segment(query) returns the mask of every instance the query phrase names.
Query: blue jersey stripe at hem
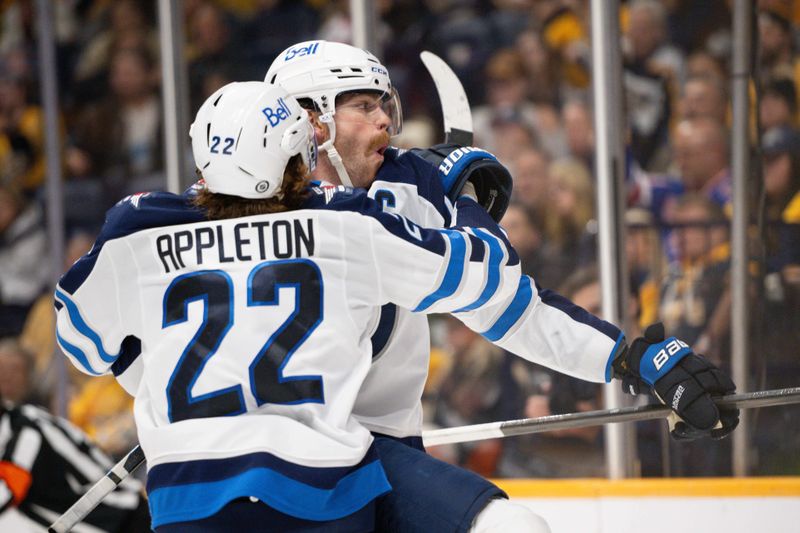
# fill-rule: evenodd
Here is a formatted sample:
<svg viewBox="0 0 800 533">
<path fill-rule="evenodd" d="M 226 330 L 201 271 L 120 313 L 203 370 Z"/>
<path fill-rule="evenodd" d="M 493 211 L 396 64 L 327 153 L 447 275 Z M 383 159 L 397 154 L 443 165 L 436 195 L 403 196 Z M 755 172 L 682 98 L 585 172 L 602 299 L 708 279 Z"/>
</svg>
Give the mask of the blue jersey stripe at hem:
<svg viewBox="0 0 800 533">
<path fill-rule="evenodd" d="M 357 511 L 379 496 L 392 490 L 379 460 L 375 460 L 341 478 L 332 489 L 318 488 L 295 480 L 268 468 L 253 468 L 228 478 L 206 482 L 167 486 L 148 492 L 153 529 L 167 523 L 192 521 L 212 516 L 235 498 L 253 496 L 280 512 L 302 519 L 323 521 L 339 519 Z"/>
</svg>

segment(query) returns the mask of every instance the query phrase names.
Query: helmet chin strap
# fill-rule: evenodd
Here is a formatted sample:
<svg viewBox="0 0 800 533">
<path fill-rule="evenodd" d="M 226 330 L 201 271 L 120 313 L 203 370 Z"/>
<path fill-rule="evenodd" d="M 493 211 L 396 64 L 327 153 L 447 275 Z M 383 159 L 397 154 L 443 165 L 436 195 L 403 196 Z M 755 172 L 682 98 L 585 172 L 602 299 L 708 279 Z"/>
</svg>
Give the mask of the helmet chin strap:
<svg viewBox="0 0 800 533">
<path fill-rule="evenodd" d="M 333 144 L 336 136 L 336 129 L 332 111 L 321 115 L 319 121 L 328 124 L 330 135 L 329 139 L 319 146 L 319 150 L 325 150 L 331 163 L 336 171 L 342 185 L 349 187 L 353 187 L 352 182 L 345 168 L 341 157 Z"/>
</svg>

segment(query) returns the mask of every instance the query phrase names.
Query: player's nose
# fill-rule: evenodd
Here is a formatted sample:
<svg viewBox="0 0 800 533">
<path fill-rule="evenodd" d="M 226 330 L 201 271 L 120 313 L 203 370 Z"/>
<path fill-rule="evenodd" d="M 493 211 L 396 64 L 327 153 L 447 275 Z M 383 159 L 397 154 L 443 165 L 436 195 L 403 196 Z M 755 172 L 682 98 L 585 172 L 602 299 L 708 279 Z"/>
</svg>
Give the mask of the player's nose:
<svg viewBox="0 0 800 533">
<path fill-rule="evenodd" d="M 375 125 L 381 129 L 388 129 L 391 124 L 391 118 L 382 107 L 378 107 L 375 113 Z"/>
</svg>

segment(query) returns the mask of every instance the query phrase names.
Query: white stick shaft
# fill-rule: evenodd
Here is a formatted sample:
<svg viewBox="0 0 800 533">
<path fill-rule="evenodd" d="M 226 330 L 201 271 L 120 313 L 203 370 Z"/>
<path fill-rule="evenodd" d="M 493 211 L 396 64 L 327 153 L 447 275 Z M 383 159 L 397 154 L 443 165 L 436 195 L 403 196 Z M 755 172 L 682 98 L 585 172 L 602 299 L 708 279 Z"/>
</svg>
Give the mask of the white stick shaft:
<svg viewBox="0 0 800 533">
<path fill-rule="evenodd" d="M 550 431 L 561 429 L 578 428 L 605 424 L 666 418 L 672 411 L 667 406 L 649 405 L 643 406 L 592 411 L 548 416 L 537 418 L 514 420 L 457 427 L 423 432 L 423 442 L 425 446 L 474 441 Z M 800 387 L 731 395 L 714 399 L 718 406 L 731 406 L 741 408 L 749 408 L 782 405 L 800 402 Z"/>
<path fill-rule="evenodd" d="M 49 527 L 48 533 L 65 533 L 70 531 L 73 527 L 84 519 L 110 493 L 129 475 L 144 462 L 144 451 L 137 445 L 124 457 L 102 478 L 82 496 L 62 515 Z"/>
</svg>

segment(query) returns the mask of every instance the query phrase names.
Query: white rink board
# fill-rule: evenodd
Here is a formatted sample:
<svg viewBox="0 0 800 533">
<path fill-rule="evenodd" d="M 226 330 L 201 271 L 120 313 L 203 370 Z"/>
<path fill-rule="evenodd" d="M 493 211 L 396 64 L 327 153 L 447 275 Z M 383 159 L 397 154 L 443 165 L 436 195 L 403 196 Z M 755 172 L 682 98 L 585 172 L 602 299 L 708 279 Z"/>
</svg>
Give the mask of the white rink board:
<svg viewBox="0 0 800 533">
<path fill-rule="evenodd" d="M 613 481 L 602 479 L 523 480 L 495 480 L 514 501 L 524 504 L 547 520 L 554 533 L 800 533 L 800 477 L 784 477 L 633 479 Z"/>
<path fill-rule="evenodd" d="M 553 533 L 800 533 L 800 477 L 635 479 L 619 481 L 599 479 L 525 480 L 495 480 L 515 501 L 527 506 L 547 520 Z M 0 517 L 0 533 L 36 533 L 45 531 L 10 509 Z"/>
<path fill-rule="evenodd" d="M 769 497 L 653 498 L 614 498 L 567 498 L 543 499 L 513 498 L 516 502 L 525 504 L 548 521 L 553 533 L 699 533 L 800 533 L 800 497 Z"/>
</svg>

